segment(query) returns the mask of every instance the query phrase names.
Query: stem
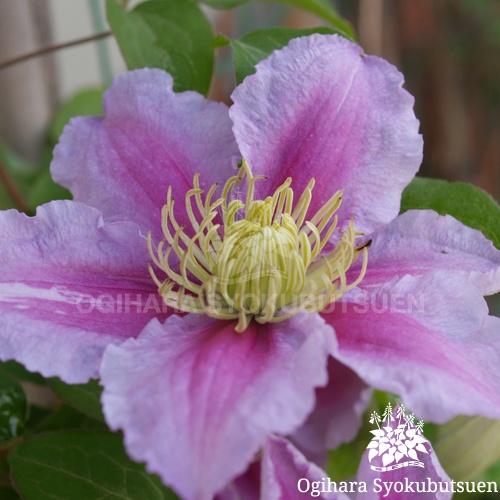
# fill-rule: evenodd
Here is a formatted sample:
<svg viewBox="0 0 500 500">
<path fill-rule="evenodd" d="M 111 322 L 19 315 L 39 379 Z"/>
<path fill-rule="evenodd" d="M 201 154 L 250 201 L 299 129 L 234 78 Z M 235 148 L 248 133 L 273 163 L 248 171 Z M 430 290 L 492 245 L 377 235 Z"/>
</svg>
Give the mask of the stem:
<svg viewBox="0 0 500 500">
<path fill-rule="evenodd" d="M 113 33 L 111 31 L 107 31 L 101 33 L 67 42 L 64 43 L 51 45 L 37 50 L 11 59 L 0 63 L 0 70 L 4 69 L 8 67 L 42 55 L 63 49 L 104 38 L 109 36 Z"/>
<path fill-rule="evenodd" d="M 3 183 L 16 206 L 20 211 L 27 213 L 29 210 L 29 206 L 24 197 L 11 177 L 11 175 L 3 164 L 0 159 L 0 179 Z"/>
</svg>

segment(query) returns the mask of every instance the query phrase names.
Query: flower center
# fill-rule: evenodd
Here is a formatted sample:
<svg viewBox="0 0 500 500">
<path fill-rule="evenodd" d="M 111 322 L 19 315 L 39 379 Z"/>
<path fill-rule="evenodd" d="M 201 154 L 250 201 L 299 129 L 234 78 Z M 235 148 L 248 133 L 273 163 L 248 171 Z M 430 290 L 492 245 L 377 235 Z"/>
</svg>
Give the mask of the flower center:
<svg viewBox="0 0 500 500">
<path fill-rule="evenodd" d="M 356 247 L 356 237 L 363 234 L 355 231 L 353 219 L 340 236 L 333 250 L 328 253 L 322 252 L 337 227 L 338 218 L 335 214 L 341 203 L 342 191 L 335 193 L 312 218 L 306 220 L 315 180 L 311 180 L 295 204 L 290 177 L 272 195 L 263 200 L 254 200 L 254 185 L 265 176 L 254 176 L 244 159 L 239 175 L 228 179 L 218 200 L 211 201 L 217 185 L 213 185 L 203 199 L 198 174 L 194 176 L 193 187 L 186 195 L 185 205 L 189 220 L 195 234 L 191 238 L 178 223 L 174 215 L 174 203 L 171 186 L 167 195 L 167 202 L 162 211 L 162 227 L 165 239 L 154 250 L 150 233 L 148 237 L 149 251 L 156 266 L 166 274 L 166 279 L 160 280 L 150 265 L 150 272 L 166 304 L 183 312 L 202 313 L 221 319 L 238 319 L 236 331 L 243 332 L 253 317 L 259 323 L 282 321 L 301 311 L 318 312 L 341 298 L 344 293 L 359 284 L 366 272 L 368 244 Z M 361 253 L 363 258 L 360 274 L 354 282 L 347 284 L 346 272 Z M 246 178 L 247 188 L 245 203 L 232 195 L 233 188 Z M 169 262 L 172 251 L 178 256 L 178 263 L 174 266 Z"/>
</svg>

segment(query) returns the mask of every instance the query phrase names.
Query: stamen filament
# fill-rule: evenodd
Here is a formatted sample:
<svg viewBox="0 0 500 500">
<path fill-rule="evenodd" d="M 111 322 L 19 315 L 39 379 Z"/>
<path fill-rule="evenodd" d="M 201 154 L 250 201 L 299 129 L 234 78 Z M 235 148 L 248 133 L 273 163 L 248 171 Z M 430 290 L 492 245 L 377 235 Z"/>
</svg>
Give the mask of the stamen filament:
<svg viewBox="0 0 500 500">
<path fill-rule="evenodd" d="M 160 280 L 150 264 L 149 271 L 165 303 L 184 312 L 201 313 L 223 320 L 238 320 L 234 330 L 241 332 L 247 328 L 253 317 L 259 323 L 273 323 L 284 320 L 302 311 L 320 312 L 360 283 L 366 273 L 369 242 L 356 247 L 356 240 L 362 233 L 356 232 L 353 219 L 340 234 L 332 251 L 324 254 L 324 249 L 331 240 L 339 222 L 336 213 L 342 203 L 342 191 L 338 191 L 310 218 L 308 213 L 311 206 L 315 181 L 311 179 L 294 206 L 294 193 L 291 187 L 292 179 L 288 178 L 265 200 L 254 199 L 256 182 L 266 176 L 253 176 L 248 164 L 244 159 L 239 174 L 229 178 L 222 189 L 222 196 L 212 202 L 218 185 L 212 185 L 203 200 L 198 174 L 194 175 L 193 186 L 185 195 L 186 214 L 194 236 L 188 235 L 175 218 L 172 188 L 168 189 L 166 203 L 162 210 L 162 227 L 164 238 L 155 250 L 150 232 L 147 241 L 153 264 L 165 273 L 166 279 Z M 348 284 L 347 271 L 362 253 L 362 262 L 357 279 Z M 233 189 L 246 178 L 246 201 L 232 198 Z M 169 264 L 174 253 L 178 261 L 178 272 Z"/>
</svg>

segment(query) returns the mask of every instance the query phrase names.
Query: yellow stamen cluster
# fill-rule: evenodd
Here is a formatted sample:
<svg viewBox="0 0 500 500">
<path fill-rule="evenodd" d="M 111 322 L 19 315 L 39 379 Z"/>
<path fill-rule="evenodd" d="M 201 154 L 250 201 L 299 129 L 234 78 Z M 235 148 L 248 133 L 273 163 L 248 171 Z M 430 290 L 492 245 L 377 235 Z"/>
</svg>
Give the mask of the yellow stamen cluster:
<svg viewBox="0 0 500 500">
<path fill-rule="evenodd" d="M 156 266 L 168 276 L 162 282 L 150 265 L 150 271 L 166 304 L 183 312 L 202 313 L 218 319 L 238 319 L 236 329 L 239 333 L 245 330 L 252 318 L 261 323 L 282 321 L 301 311 L 316 312 L 322 310 L 358 284 L 365 275 L 367 263 L 367 244 L 356 248 L 355 239 L 361 234 L 355 231 L 352 218 L 331 253 L 321 254 L 337 226 L 338 218 L 334 215 L 341 203 L 342 191 L 335 193 L 312 218 L 306 220 L 315 180 L 311 180 L 295 204 L 290 177 L 272 195 L 263 200 L 254 200 L 254 184 L 265 176 L 254 176 L 244 159 L 239 175 L 229 179 L 223 188 L 221 198 L 211 201 L 218 185 L 213 185 L 203 200 L 198 173 L 193 180 L 194 188 L 186 193 L 185 207 L 195 236 L 189 236 L 175 219 L 172 189 L 168 189 L 167 202 L 162 211 L 162 227 L 165 238 L 154 251 L 150 233 L 148 239 L 149 251 Z M 347 284 L 346 272 L 361 253 L 364 261 L 359 276 L 353 283 Z M 247 189 L 245 202 L 231 198 L 233 189 L 246 177 Z M 173 251 L 178 259 L 175 270 L 170 260 Z"/>
</svg>

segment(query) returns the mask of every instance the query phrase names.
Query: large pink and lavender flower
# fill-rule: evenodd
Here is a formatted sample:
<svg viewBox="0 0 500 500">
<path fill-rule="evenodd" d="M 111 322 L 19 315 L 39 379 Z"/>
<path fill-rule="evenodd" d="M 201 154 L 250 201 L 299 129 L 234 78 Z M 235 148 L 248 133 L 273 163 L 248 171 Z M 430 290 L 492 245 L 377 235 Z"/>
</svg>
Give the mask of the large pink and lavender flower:
<svg viewBox="0 0 500 500">
<path fill-rule="evenodd" d="M 402 76 L 387 61 L 364 55 L 359 47 L 339 37 L 315 35 L 295 40 L 257 66 L 257 72 L 234 91 L 232 108 L 209 101 L 194 92 L 173 93 L 171 76 L 159 70 L 145 69 L 120 75 L 105 95 L 105 118 L 75 118 L 64 131 L 52 165 L 54 179 L 72 191 L 75 201 L 55 201 L 39 208 L 34 219 L 10 210 L 0 215 L 1 303 L 0 358 L 22 361 L 29 369 L 76 384 L 101 376 L 105 417 L 111 429 L 123 429 L 128 452 L 188 500 L 210 498 L 251 466 L 247 475 L 255 473 L 254 459 L 262 449 L 263 497 L 279 498 L 277 491 L 299 474 L 316 479 L 321 471 L 302 454 L 319 460 L 323 452 L 355 437 L 371 386 L 396 393 L 421 419 L 442 422 L 458 414 L 478 414 L 500 419 L 500 319 L 490 317 L 483 296 L 500 291 L 500 252 L 479 232 L 431 211 L 410 211 L 398 217 L 401 194 L 419 168 L 423 149 L 411 97 L 402 87 Z M 299 451 L 282 436 L 291 436 Z"/>
</svg>

